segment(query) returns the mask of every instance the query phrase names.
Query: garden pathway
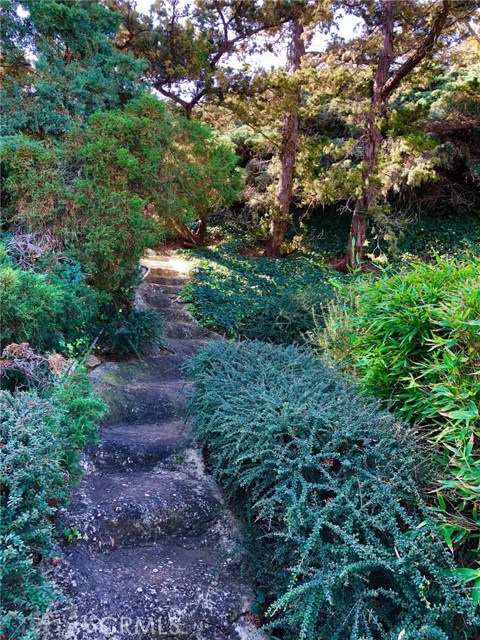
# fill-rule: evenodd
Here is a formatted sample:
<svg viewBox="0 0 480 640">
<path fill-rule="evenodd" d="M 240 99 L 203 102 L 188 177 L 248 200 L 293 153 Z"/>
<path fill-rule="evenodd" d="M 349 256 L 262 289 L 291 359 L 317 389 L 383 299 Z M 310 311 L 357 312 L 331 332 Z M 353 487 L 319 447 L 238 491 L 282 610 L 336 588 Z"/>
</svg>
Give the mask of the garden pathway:
<svg viewBox="0 0 480 640">
<path fill-rule="evenodd" d="M 138 304 L 161 312 L 165 318 L 165 338 L 169 351 L 145 359 L 103 364 L 93 371 L 92 378 L 110 410 L 100 430 L 100 442 L 86 451 L 84 463 L 86 474 L 74 490 L 71 505 L 59 514 L 62 543 L 62 559 L 51 570 L 66 597 L 65 601 L 55 606 L 41 623 L 41 640 L 109 640 L 164 638 L 203 640 L 246 639 L 255 631 L 247 619 L 253 594 L 240 575 L 238 563 L 238 533 L 233 516 L 226 508 L 216 484 L 205 472 L 200 452 L 186 443 L 184 420 L 188 390 L 181 367 L 185 360 L 207 341 L 219 338 L 197 325 L 177 296 L 185 281 L 180 262 L 175 256 L 159 255 L 148 258 L 150 273 L 138 291 Z"/>
</svg>

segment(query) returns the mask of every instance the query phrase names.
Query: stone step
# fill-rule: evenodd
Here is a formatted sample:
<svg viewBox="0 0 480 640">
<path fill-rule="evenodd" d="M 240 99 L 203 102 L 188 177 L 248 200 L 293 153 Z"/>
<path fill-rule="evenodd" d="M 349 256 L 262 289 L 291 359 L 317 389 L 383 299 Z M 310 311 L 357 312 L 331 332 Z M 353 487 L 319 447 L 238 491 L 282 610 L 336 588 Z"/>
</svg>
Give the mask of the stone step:
<svg viewBox="0 0 480 640">
<path fill-rule="evenodd" d="M 186 307 L 183 305 L 177 303 L 168 308 L 163 308 L 161 313 L 166 320 L 193 324 L 194 326 L 198 326 L 193 317 Z"/>
<path fill-rule="evenodd" d="M 176 278 L 180 278 L 178 271 L 174 269 L 168 268 L 168 266 L 164 267 L 160 266 L 150 266 L 148 278 L 159 276 L 159 277 Z M 186 277 L 185 280 L 189 280 Z"/>
<path fill-rule="evenodd" d="M 209 339 L 211 331 L 191 322 L 184 322 L 167 320 L 164 324 L 164 338 L 183 339 Z"/>
<path fill-rule="evenodd" d="M 136 299 L 141 302 L 144 307 L 149 305 L 151 303 L 160 308 L 161 306 L 163 311 L 163 304 L 168 308 L 178 303 L 172 298 L 172 296 L 162 292 L 161 285 L 158 285 L 147 282 L 143 282 L 137 289 L 136 294 Z"/>
<path fill-rule="evenodd" d="M 171 276 L 155 275 L 150 273 L 146 280 L 147 283 L 159 285 L 177 285 L 183 286 L 190 281 L 188 277 L 179 277 L 178 275 L 175 277 Z"/>
<path fill-rule="evenodd" d="M 167 347 L 176 355 L 180 357 L 185 361 L 189 358 L 197 353 L 199 349 L 207 345 L 214 338 L 206 339 L 190 339 L 192 340 L 168 338 L 166 342 Z M 221 337 L 219 336 L 214 339 L 221 339 Z"/>
<path fill-rule="evenodd" d="M 180 382 L 183 378 L 182 368 L 183 360 L 174 354 L 167 352 L 159 356 L 148 357 L 141 359 L 135 358 L 119 362 L 112 362 L 104 363 L 101 367 L 94 370 L 91 375 L 92 381 L 97 385 L 108 385 L 119 388 L 130 385 L 134 380 L 135 383 L 164 382 Z"/>
<path fill-rule="evenodd" d="M 143 383 L 126 385 L 119 387 L 106 384 L 98 385 L 97 389 L 103 400 L 107 403 L 109 410 L 103 421 L 103 425 L 154 423 L 165 421 L 182 420 L 185 415 L 185 404 L 188 398 L 189 389 L 184 381 L 172 381 L 163 383 Z"/>
<path fill-rule="evenodd" d="M 179 298 L 180 293 L 184 286 L 173 284 L 157 284 L 146 282 L 140 286 L 145 290 L 144 297 L 146 294 L 146 300 L 155 305 L 155 306 L 159 306 L 160 303 L 168 301 L 173 302 L 171 298 L 175 297 Z"/>
<path fill-rule="evenodd" d="M 154 472 L 130 472 L 92 473 L 75 488 L 69 508 L 59 516 L 60 528 L 77 529 L 84 537 L 90 546 L 98 551 L 147 543 L 168 538 L 180 538 L 191 535 L 200 538 L 212 522 L 221 513 L 222 507 L 209 482 L 195 480 L 181 472 L 161 470 Z"/>
<path fill-rule="evenodd" d="M 150 470 L 160 463 L 165 462 L 183 451 L 188 442 L 188 427 L 181 421 L 172 421 L 159 423 L 118 425 L 102 428 L 99 435 L 100 442 L 87 448 L 86 453 L 93 462 L 96 468 L 115 469 L 127 469 Z"/>
<path fill-rule="evenodd" d="M 150 291 L 144 291 L 139 295 L 137 299 L 143 307 L 157 310 L 163 318 L 172 319 L 177 319 L 184 322 L 196 323 L 186 304 L 177 296 L 167 294 L 149 290 Z"/>
<path fill-rule="evenodd" d="M 160 544 L 144 547 L 119 549 L 99 556 L 92 555 L 82 544 L 74 544 L 66 553 L 62 569 L 63 575 L 75 574 L 75 581 L 70 585 L 69 599 L 54 606 L 43 620 L 41 632 L 41 640 L 57 640 L 61 638 L 79 640 L 150 640 L 162 638 L 182 640 L 241 640 L 255 636 L 256 629 L 246 619 L 254 596 L 252 592 L 241 583 L 235 572 L 236 564 L 231 558 L 225 559 L 221 554 L 205 549 L 187 549 L 170 544 Z"/>
</svg>

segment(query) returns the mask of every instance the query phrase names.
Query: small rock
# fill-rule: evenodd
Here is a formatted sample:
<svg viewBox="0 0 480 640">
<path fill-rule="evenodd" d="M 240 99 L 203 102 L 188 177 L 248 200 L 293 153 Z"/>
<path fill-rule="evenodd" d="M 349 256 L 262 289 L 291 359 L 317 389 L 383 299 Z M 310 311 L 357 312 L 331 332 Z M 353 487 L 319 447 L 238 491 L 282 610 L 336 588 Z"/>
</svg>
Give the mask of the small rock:
<svg viewBox="0 0 480 640">
<path fill-rule="evenodd" d="M 91 354 L 86 357 L 84 362 L 87 367 L 91 369 L 95 368 L 103 363 L 102 362 L 102 361 L 94 355 L 92 354 Z"/>
</svg>

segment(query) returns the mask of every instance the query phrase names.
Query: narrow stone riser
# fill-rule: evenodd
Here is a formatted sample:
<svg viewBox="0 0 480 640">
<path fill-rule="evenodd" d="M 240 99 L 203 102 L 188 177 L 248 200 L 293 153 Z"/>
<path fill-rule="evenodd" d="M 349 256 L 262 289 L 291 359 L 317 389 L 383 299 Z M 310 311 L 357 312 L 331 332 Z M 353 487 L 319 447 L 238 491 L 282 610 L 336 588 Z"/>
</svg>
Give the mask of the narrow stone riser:
<svg viewBox="0 0 480 640">
<path fill-rule="evenodd" d="M 79 531 L 90 548 L 103 552 L 118 548 L 128 547 L 172 539 L 180 539 L 194 535 L 201 538 L 209 529 L 221 510 L 221 505 L 213 495 L 199 486 L 195 488 L 186 484 L 183 488 L 180 486 L 172 487 L 172 495 L 160 495 L 157 488 L 157 495 L 131 496 L 111 497 L 107 503 L 96 504 L 88 502 L 88 498 L 60 517 L 60 528 Z"/>
<path fill-rule="evenodd" d="M 146 281 L 152 281 L 156 278 L 162 278 L 169 282 L 180 280 L 180 284 L 184 284 L 188 282 L 188 278 L 184 276 L 180 276 L 178 271 L 172 269 L 160 267 L 150 267 L 149 274 Z"/>
<path fill-rule="evenodd" d="M 155 285 L 151 285 L 148 288 L 144 288 L 141 293 L 141 300 L 147 307 L 156 309 L 163 315 L 166 310 L 176 307 L 181 309 L 184 304 L 179 298 L 179 292 L 182 288 L 175 288 L 171 290 Z"/>
<path fill-rule="evenodd" d="M 145 471 L 150 471 L 159 465 L 169 462 L 182 452 L 182 448 L 175 443 L 165 444 L 157 447 L 147 446 L 132 446 L 121 443 L 104 441 L 101 445 L 93 447 L 89 447 L 86 452 L 89 457 L 92 461 L 96 469 L 113 470 L 126 470 L 135 469 Z"/>
<path fill-rule="evenodd" d="M 145 383 L 153 384 L 161 382 L 163 384 L 173 382 L 181 383 L 183 376 L 182 367 L 183 363 L 183 359 L 172 355 L 160 355 L 162 356 L 151 357 L 140 360 L 136 358 L 127 361 L 106 363 L 92 373 L 91 376 L 96 385 L 108 385 L 119 389 L 123 387 L 127 387 L 134 382 L 138 385 Z"/>
<path fill-rule="evenodd" d="M 205 328 L 190 323 L 182 322 L 173 322 L 167 321 L 165 324 L 165 329 L 164 334 L 166 338 L 179 339 L 208 339 L 211 333 Z"/>
</svg>

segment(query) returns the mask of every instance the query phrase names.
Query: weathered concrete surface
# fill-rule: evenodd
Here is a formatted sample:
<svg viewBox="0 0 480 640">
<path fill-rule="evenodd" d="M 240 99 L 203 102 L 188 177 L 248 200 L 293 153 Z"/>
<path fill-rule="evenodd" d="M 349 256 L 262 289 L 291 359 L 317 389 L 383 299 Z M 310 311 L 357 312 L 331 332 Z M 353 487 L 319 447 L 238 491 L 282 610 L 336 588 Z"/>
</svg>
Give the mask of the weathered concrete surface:
<svg viewBox="0 0 480 640">
<path fill-rule="evenodd" d="M 92 371 L 92 379 L 110 408 L 101 430 L 99 443 L 85 450 L 85 475 L 75 489 L 69 507 L 59 513 L 58 522 L 63 560 L 49 570 L 65 597 L 41 620 L 40 631 L 41 640 L 107 640 L 170 638 L 198 640 L 245 640 L 258 634 L 247 618 L 254 592 L 240 575 L 238 551 L 241 543 L 233 516 L 225 507 L 219 489 L 205 471 L 200 453 L 192 447 L 184 421 L 188 390 L 182 371 L 184 361 L 216 335 L 198 326 L 177 296 L 185 280 L 186 268 L 181 259 L 167 256 L 155 256 L 150 253 L 145 262 L 151 274 L 138 290 L 138 305 L 159 310 L 165 317 L 166 350 L 145 359 L 103 364 Z M 72 542 L 68 542 L 62 532 L 76 532 Z"/>
</svg>

